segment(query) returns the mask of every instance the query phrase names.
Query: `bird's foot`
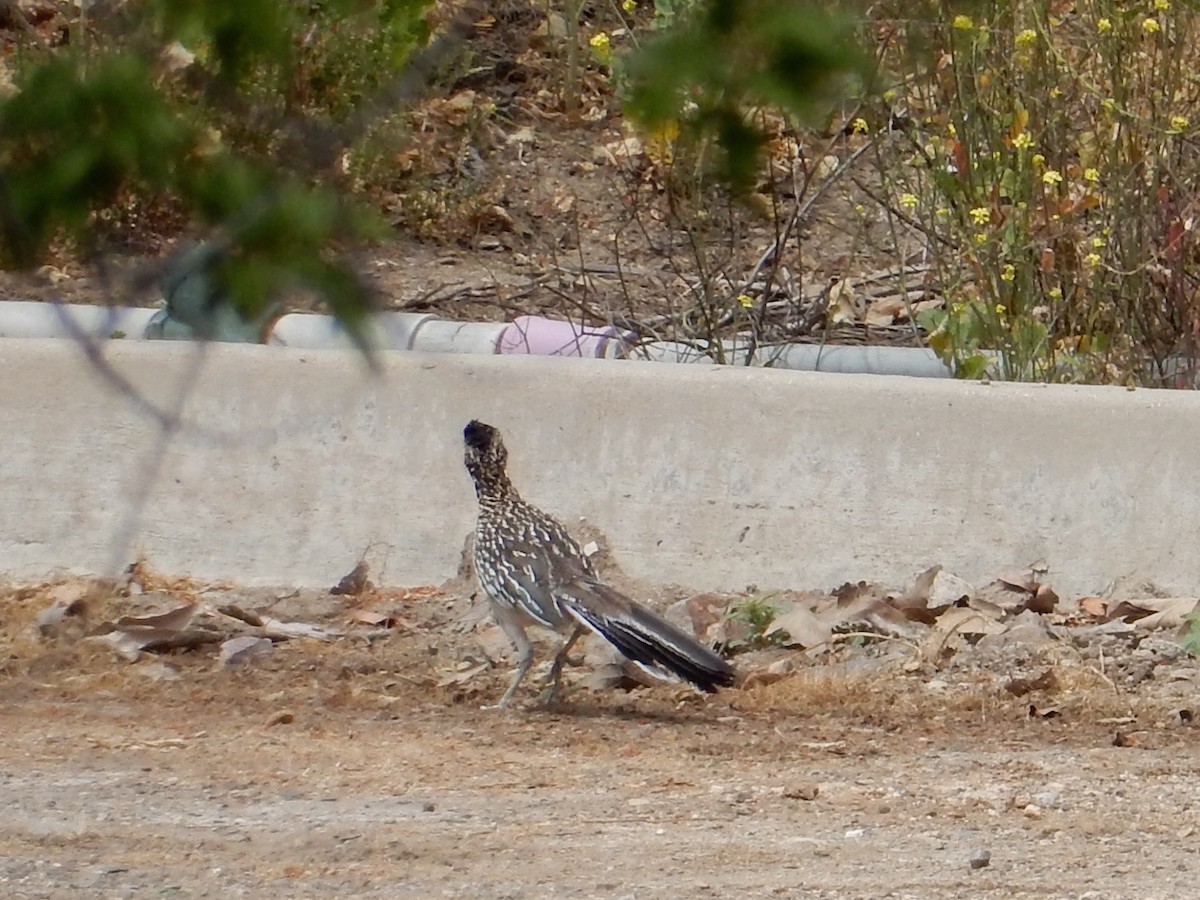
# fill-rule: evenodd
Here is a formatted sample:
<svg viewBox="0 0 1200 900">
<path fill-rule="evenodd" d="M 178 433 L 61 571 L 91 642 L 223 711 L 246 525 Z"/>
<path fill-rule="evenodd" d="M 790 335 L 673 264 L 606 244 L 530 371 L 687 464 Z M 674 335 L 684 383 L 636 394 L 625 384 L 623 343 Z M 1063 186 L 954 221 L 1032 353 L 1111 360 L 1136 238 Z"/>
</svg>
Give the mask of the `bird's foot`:
<svg viewBox="0 0 1200 900">
<path fill-rule="evenodd" d="M 538 701 L 538 706 L 544 708 L 556 705 L 567 696 L 577 689 L 557 681 L 547 685 L 543 691 L 539 694 Z"/>
</svg>

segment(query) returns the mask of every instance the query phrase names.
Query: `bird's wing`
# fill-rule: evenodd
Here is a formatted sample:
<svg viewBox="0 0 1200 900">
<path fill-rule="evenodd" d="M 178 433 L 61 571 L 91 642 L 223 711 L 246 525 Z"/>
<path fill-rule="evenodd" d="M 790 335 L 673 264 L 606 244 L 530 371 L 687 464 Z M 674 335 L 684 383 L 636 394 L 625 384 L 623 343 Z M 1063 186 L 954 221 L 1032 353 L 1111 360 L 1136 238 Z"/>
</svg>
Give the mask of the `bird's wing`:
<svg viewBox="0 0 1200 900">
<path fill-rule="evenodd" d="M 508 590 L 521 609 L 543 626 L 554 629 L 560 627 L 568 614 L 561 604 L 555 590 L 556 586 L 576 579 L 593 577 L 591 565 L 577 545 L 561 528 L 551 529 L 544 523 L 530 522 L 509 537 L 505 555 L 498 563 Z"/>
</svg>

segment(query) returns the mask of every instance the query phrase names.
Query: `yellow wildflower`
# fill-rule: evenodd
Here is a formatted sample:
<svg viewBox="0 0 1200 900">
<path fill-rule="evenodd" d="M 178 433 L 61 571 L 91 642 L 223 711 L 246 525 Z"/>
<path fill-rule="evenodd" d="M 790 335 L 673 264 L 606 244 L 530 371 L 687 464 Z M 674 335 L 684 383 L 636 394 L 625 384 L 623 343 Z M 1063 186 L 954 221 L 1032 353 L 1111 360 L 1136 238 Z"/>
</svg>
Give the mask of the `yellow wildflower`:
<svg viewBox="0 0 1200 900">
<path fill-rule="evenodd" d="M 970 218 L 977 225 L 984 225 L 990 222 L 991 218 L 991 212 L 989 208 L 985 207 L 976 207 L 969 211 Z"/>
<path fill-rule="evenodd" d="M 905 209 L 914 209 L 918 204 L 918 197 L 912 193 L 906 193 L 900 196 L 899 202 Z"/>
<path fill-rule="evenodd" d="M 987 234 L 980 232 L 974 233 L 974 240 L 976 244 L 984 244 L 987 240 Z"/>
<path fill-rule="evenodd" d="M 1093 252 L 1086 255 L 1084 259 L 1085 266 L 1094 267 L 1100 263 L 1101 259 L 1100 255 L 1094 252 Z"/>
<path fill-rule="evenodd" d="M 1012 140 L 1013 146 L 1018 149 L 1027 149 L 1033 146 L 1034 141 L 1031 135 L 1027 132 L 1023 131 L 1015 136 Z"/>
<path fill-rule="evenodd" d="M 632 13 L 637 8 L 637 4 L 636 0 L 623 0 L 621 7 L 627 14 Z"/>
<path fill-rule="evenodd" d="M 1158 33 L 1161 29 L 1160 23 L 1156 19 L 1150 18 L 1146 18 L 1142 23 L 1142 29 L 1145 33 L 1150 34 Z"/>
<path fill-rule="evenodd" d="M 1061 184 L 1063 180 L 1063 175 L 1057 170 L 1051 169 L 1042 174 L 1042 179 L 1043 183 L 1049 185 Z"/>
<path fill-rule="evenodd" d="M 1101 107 L 1106 113 L 1111 114 L 1115 109 L 1115 101 L 1108 97 L 1101 99 Z"/>
<path fill-rule="evenodd" d="M 854 133 L 867 133 L 869 130 L 869 126 L 865 119 L 861 117 L 856 117 L 851 124 L 851 131 Z"/>
<path fill-rule="evenodd" d="M 748 309 L 752 308 L 754 303 L 753 299 L 748 294 L 743 293 L 737 296 L 737 301 L 743 308 Z"/>
<path fill-rule="evenodd" d="M 994 308 L 997 315 L 1004 315 L 1007 311 L 1006 305 L 997 303 Z"/>
<path fill-rule="evenodd" d="M 1091 244 L 1094 248 L 1100 249 L 1106 246 L 1106 240 L 1100 237 L 1096 237 L 1092 239 Z"/>
<path fill-rule="evenodd" d="M 1175 133 L 1181 132 L 1188 128 L 1189 122 L 1187 117 L 1180 115 L 1176 115 L 1171 118 L 1170 123 L 1170 130 Z"/>
<path fill-rule="evenodd" d="M 1031 159 L 1032 164 L 1036 167 L 1040 167 L 1045 164 L 1046 158 L 1041 154 L 1039 153 L 1034 155 Z"/>
<path fill-rule="evenodd" d="M 968 15 L 960 14 L 954 17 L 952 24 L 954 28 L 958 30 L 968 31 L 974 28 L 973 20 Z"/>
<path fill-rule="evenodd" d="M 1112 29 L 1112 22 L 1107 18 L 1100 18 L 1097 23 L 1097 29 L 1100 34 L 1108 34 Z"/>
<path fill-rule="evenodd" d="M 589 44 L 597 61 L 603 65 L 607 65 L 612 61 L 611 42 L 610 36 L 605 32 L 599 32 L 589 40 Z"/>
<path fill-rule="evenodd" d="M 1167 0 L 1155 0 L 1154 5 L 1155 10 L 1168 11 L 1171 7 L 1171 3 Z"/>
<path fill-rule="evenodd" d="M 1083 175 L 1085 181 L 1092 183 L 1097 183 L 1100 179 L 1100 172 L 1095 168 L 1090 167 L 1084 170 Z"/>
<path fill-rule="evenodd" d="M 1037 33 L 1031 29 L 1025 29 L 1016 36 L 1015 43 L 1018 48 L 1027 49 L 1037 43 Z"/>
<path fill-rule="evenodd" d="M 1006 264 L 1003 268 L 1000 274 L 1000 279 L 1005 282 L 1010 283 L 1015 280 L 1015 266 L 1012 264 Z"/>
<path fill-rule="evenodd" d="M 1048 292 L 1049 298 L 1056 300 L 1061 300 L 1063 295 L 1062 291 L 1060 287 L 1054 287 Z"/>
</svg>

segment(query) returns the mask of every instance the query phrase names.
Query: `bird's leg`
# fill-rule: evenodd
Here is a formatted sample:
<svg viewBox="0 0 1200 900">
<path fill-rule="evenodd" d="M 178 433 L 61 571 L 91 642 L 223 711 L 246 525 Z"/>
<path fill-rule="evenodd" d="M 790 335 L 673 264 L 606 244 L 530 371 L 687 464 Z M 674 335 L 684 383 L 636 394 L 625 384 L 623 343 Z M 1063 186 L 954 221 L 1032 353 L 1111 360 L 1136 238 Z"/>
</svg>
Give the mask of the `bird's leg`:
<svg viewBox="0 0 1200 900">
<path fill-rule="evenodd" d="M 571 634 L 563 644 L 554 658 L 552 666 L 546 680 L 547 687 L 541 698 L 544 703 L 552 702 L 556 695 L 560 686 L 562 671 L 567 661 L 568 654 L 575 643 L 585 634 L 586 630 L 583 626 L 576 625 Z"/>
<path fill-rule="evenodd" d="M 520 621 L 512 614 L 508 608 L 493 604 L 493 613 L 498 623 L 513 644 L 518 654 L 518 664 L 509 687 L 497 704 L 483 707 L 485 709 L 500 709 L 508 706 L 532 664 L 534 652 L 532 644 L 528 638 Z"/>
</svg>

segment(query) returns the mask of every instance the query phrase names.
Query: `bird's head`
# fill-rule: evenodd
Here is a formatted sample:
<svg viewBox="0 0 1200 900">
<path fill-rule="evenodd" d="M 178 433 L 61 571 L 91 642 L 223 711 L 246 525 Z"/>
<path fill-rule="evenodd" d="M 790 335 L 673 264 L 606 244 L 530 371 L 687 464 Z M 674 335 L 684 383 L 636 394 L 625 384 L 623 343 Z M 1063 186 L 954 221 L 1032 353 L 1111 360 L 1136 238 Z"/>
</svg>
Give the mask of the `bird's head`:
<svg viewBox="0 0 1200 900">
<path fill-rule="evenodd" d="M 476 420 L 471 420 L 464 429 L 463 435 L 465 444 L 464 459 L 465 465 L 474 480 L 478 490 L 493 486 L 498 486 L 506 480 L 505 472 L 507 459 L 507 452 L 499 432 L 496 428 Z"/>
</svg>

